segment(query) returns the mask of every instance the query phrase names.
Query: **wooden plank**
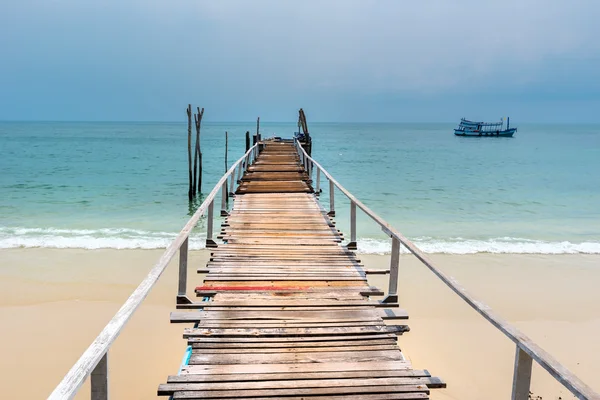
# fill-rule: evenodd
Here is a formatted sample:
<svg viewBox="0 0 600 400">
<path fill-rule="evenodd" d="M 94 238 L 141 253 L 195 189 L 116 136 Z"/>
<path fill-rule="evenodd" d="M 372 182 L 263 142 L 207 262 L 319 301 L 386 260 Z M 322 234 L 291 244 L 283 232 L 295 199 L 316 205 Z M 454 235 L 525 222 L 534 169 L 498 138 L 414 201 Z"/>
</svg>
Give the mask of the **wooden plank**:
<svg viewBox="0 0 600 400">
<path fill-rule="evenodd" d="M 252 381 L 287 380 L 328 379 L 369 378 L 398 377 L 431 377 L 430 373 L 425 370 L 414 370 L 410 369 L 392 370 L 385 370 L 378 369 L 374 370 L 348 371 L 311 372 L 293 373 L 265 373 L 261 374 L 257 373 L 239 374 L 191 374 L 175 375 L 169 376 L 167 383 L 173 383 L 211 382 Z"/>
<path fill-rule="evenodd" d="M 367 345 L 355 346 L 311 347 L 287 348 L 278 348 L 274 347 L 270 348 L 238 348 L 214 349 L 200 348 L 196 346 L 192 346 L 193 351 L 192 354 L 198 354 L 202 355 L 207 354 L 235 354 L 239 355 L 255 353 L 260 354 L 274 353 L 278 354 L 299 353 L 339 352 L 348 351 L 352 352 L 357 351 L 399 351 L 397 344 L 384 345 Z"/>
<path fill-rule="evenodd" d="M 286 396 L 285 400 L 318 400 L 322 399 L 335 400 L 409 400 L 414 400 L 429 399 L 428 395 L 425 393 L 414 392 L 412 393 L 397 393 L 375 394 L 329 395 L 331 394 L 326 395 L 296 396 Z M 202 397 L 195 397 L 196 392 L 178 392 L 177 396 L 188 396 L 178 398 L 197 399 L 202 399 Z M 273 400 L 273 397 L 258 397 L 252 396 L 251 400 Z M 219 400 L 237 400 L 239 397 L 223 397 Z"/>
<path fill-rule="evenodd" d="M 242 391 L 262 389 L 295 389 L 299 387 L 304 388 L 329 388 L 350 387 L 406 385 L 415 386 L 420 386 L 420 388 L 413 391 L 425 391 L 423 386 L 435 385 L 440 384 L 436 378 L 422 377 L 387 377 L 383 378 L 367 378 L 315 380 L 285 380 L 230 382 L 183 382 L 163 384 L 159 386 L 159 394 L 164 395 L 172 394 L 177 391 L 195 391 L 228 390 Z"/>
<path fill-rule="evenodd" d="M 271 301 L 265 300 L 261 301 L 243 300 L 236 301 L 232 300 L 228 301 L 216 301 L 206 302 L 203 306 L 204 308 L 219 307 L 300 307 L 331 307 L 348 306 L 371 307 L 380 307 L 387 306 L 375 300 L 362 300 L 328 301 L 306 301 L 284 300 L 275 299 Z"/>
<path fill-rule="evenodd" d="M 366 340 L 397 339 L 397 335 L 394 333 L 380 333 L 376 334 L 354 335 L 348 335 L 340 336 L 336 335 L 324 336 L 285 336 L 271 337 L 263 336 L 245 337 L 239 336 L 231 337 L 197 336 L 188 338 L 188 343 L 273 343 L 298 343 L 313 342 L 336 341 L 359 341 Z"/>
<path fill-rule="evenodd" d="M 171 312 L 171 322 L 196 322 L 202 320 L 212 319 L 238 321 L 243 320 L 250 320 L 254 322 L 259 319 L 266 320 L 299 321 L 308 321 L 312 322 L 317 321 L 337 322 L 352 321 L 368 321 L 386 319 L 408 319 L 408 313 L 404 310 L 375 309 L 371 310 L 331 311 L 328 310 L 312 311 L 291 311 L 287 310 L 267 311 L 210 311 L 188 312 Z"/>
<path fill-rule="evenodd" d="M 344 335 L 368 334 L 379 333 L 394 333 L 401 334 L 410 330 L 407 326 L 402 325 L 394 326 L 385 326 L 338 327 L 314 328 L 264 328 L 256 329 L 248 328 L 244 329 L 210 328 L 184 328 L 184 338 L 196 336 L 251 336 L 255 337 L 260 336 L 279 336 L 283 335 L 290 336 L 303 336 Z"/>
<path fill-rule="evenodd" d="M 323 388 L 305 388 L 283 389 L 261 389 L 240 391 L 235 394 L 237 398 L 247 397 L 268 396 L 286 397 L 291 396 L 332 395 L 341 394 L 349 395 L 353 395 L 357 393 L 399 393 L 404 392 L 409 393 L 414 392 L 429 393 L 429 389 L 424 385 L 390 385 L 388 386 L 371 386 Z M 173 397 L 175 399 L 185 399 L 193 398 L 210 399 L 227 397 L 231 397 L 231 391 L 227 390 L 221 391 L 211 390 L 205 391 L 190 391 L 176 392 Z"/>
<path fill-rule="evenodd" d="M 354 362 L 329 362 L 292 364 L 286 363 L 249 365 L 251 364 L 207 365 L 192 365 L 182 366 L 182 374 L 197 374 L 201 375 L 224 374 L 236 374 L 258 373 L 262 374 L 279 373 L 298 373 L 298 374 L 310 372 L 342 372 L 351 371 L 384 370 L 388 371 L 395 370 L 407 370 L 411 369 L 411 363 L 405 360 L 403 361 L 376 361 Z"/>
<path fill-rule="evenodd" d="M 194 342 L 188 343 L 195 349 L 247 349 L 259 349 L 268 350 L 274 348 L 284 349 L 289 348 L 308 348 L 331 347 L 358 346 L 366 346 L 393 345 L 397 345 L 397 338 L 391 339 L 374 339 L 364 340 L 342 341 L 321 341 L 311 342 L 307 341 L 301 342 L 280 342 L 228 343 L 224 342 L 218 343 L 208 342 Z"/>
</svg>

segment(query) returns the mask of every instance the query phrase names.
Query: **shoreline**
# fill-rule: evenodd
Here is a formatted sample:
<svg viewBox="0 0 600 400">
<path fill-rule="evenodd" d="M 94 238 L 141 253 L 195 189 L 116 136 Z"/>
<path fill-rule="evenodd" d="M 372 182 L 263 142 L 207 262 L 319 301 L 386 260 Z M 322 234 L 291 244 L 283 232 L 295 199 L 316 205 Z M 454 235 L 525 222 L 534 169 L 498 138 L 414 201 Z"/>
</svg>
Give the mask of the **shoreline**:
<svg viewBox="0 0 600 400">
<path fill-rule="evenodd" d="M 6 249 L 0 251 L 0 318 L 5 321 L 0 348 L 5 356 L 0 364 L 0 372 L 19 390 L 8 388 L 7 397 L 38 398 L 47 396 L 156 262 L 164 250 Z M 429 256 L 446 272 L 453 276 L 477 298 L 489 305 L 500 315 L 530 337 L 589 385 L 599 392 L 600 386 L 595 378 L 600 369 L 600 295 L 596 289 L 600 276 L 600 255 L 515 255 L 497 254 L 451 255 L 433 254 Z M 510 395 L 515 345 L 468 306 L 414 257 L 403 254 L 400 263 L 399 290 L 401 307 L 409 311 L 411 332 L 399 337 L 399 344 L 416 369 L 425 366 L 448 383 L 448 389 L 432 391 L 431 399 L 503 399 Z M 144 399 L 155 396 L 157 385 L 169 375 L 177 373 L 185 347 L 181 334 L 185 324 L 170 324 L 168 314 L 175 309 L 178 259 L 176 255 L 159 281 L 114 344 L 109 355 L 111 393 L 118 398 Z M 545 398 L 570 398 L 565 390 L 534 363 L 532 392 Z M 205 250 L 189 251 L 188 295 L 193 298 L 193 287 L 202 282 L 194 270 L 205 265 L 209 252 Z M 388 268 L 389 256 L 361 254 L 362 263 L 371 268 Z M 387 292 L 387 276 L 370 275 L 369 282 Z M 28 385 L 23 370 L 44 376 L 34 385 Z M 76 398 L 89 398 L 89 383 L 85 383 Z M 45 330 L 40 341 L 39 326 Z"/>
</svg>

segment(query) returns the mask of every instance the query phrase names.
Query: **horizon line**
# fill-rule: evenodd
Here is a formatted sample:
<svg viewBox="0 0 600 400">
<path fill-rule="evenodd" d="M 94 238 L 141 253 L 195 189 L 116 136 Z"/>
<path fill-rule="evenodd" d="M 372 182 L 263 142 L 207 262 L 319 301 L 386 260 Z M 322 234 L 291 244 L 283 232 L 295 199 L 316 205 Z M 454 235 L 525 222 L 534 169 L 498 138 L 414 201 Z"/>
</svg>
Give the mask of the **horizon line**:
<svg viewBox="0 0 600 400">
<path fill-rule="evenodd" d="M 184 124 L 188 121 L 164 120 L 18 120 L 0 119 L 0 123 L 147 123 Z M 399 124 L 456 124 L 456 121 L 313 121 L 309 124 Z M 563 124 L 574 125 L 581 125 L 600 124 L 600 121 L 596 122 L 584 122 L 580 121 L 574 122 L 561 122 L 539 121 L 514 121 L 520 124 L 544 124 L 559 125 Z M 203 123 L 212 124 L 256 124 L 256 121 L 206 121 Z M 295 121 L 270 121 L 261 121 L 262 123 L 271 124 L 296 124 Z"/>
</svg>

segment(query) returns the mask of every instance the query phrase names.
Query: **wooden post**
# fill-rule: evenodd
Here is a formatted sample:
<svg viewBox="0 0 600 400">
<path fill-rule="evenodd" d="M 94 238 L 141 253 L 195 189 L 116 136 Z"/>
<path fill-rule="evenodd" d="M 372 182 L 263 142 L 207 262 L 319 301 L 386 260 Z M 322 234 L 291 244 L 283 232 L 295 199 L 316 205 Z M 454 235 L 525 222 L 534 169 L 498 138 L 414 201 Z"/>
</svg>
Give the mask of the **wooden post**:
<svg viewBox="0 0 600 400">
<path fill-rule="evenodd" d="M 257 140 L 260 140 L 259 126 L 260 122 L 260 117 L 258 117 L 257 120 L 257 126 L 256 130 Z"/>
<path fill-rule="evenodd" d="M 330 206 L 330 210 L 328 213 L 329 216 L 335 216 L 334 194 L 334 185 L 333 181 L 329 180 L 329 196 Z"/>
<path fill-rule="evenodd" d="M 227 197 L 228 199 L 227 190 L 227 181 L 225 181 L 222 186 L 222 196 L 221 207 L 221 211 L 220 216 L 224 217 L 229 215 L 227 211 Z"/>
<path fill-rule="evenodd" d="M 193 180 L 192 171 L 192 156 L 191 143 L 192 125 L 191 114 L 192 116 L 191 108 L 191 104 L 189 104 L 187 110 L 186 110 L 188 118 L 188 151 L 189 181 L 189 185 L 188 196 L 190 201 L 192 200 L 194 195 L 192 178 Z"/>
<path fill-rule="evenodd" d="M 347 246 L 348 250 L 357 250 L 356 233 L 356 203 L 353 201 L 351 201 L 350 214 L 350 223 L 351 237 L 350 241 Z"/>
<path fill-rule="evenodd" d="M 228 169 L 228 133 L 226 130 L 225 135 L 225 173 L 227 173 Z M 226 205 L 228 205 L 229 201 L 229 196 L 227 190 L 227 182 L 226 180 L 223 191 L 223 197 L 224 195 Z M 221 214 L 223 217 L 223 208 Z"/>
<path fill-rule="evenodd" d="M 394 303 L 398 302 L 397 285 L 398 287 L 398 276 L 400 249 L 400 241 L 396 237 L 392 237 L 392 245 L 391 254 L 390 269 L 389 286 L 388 295 L 381 301 L 384 303 Z"/>
<path fill-rule="evenodd" d="M 91 373 L 91 400 L 108 400 L 109 396 L 108 395 L 108 353 L 105 353 Z"/>
<path fill-rule="evenodd" d="M 176 300 L 176 304 L 192 304 L 191 300 L 187 296 L 187 276 L 188 254 L 188 247 L 189 237 L 187 237 L 180 247 L 179 252 L 179 273 L 178 292 Z"/>
<path fill-rule="evenodd" d="M 238 165 L 238 167 L 236 181 L 239 185 L 241 183 L 242 171 L 244 168 L 244 161 L 241 161 Z"/>
<path fill-rule="evenodd" d="M 516 349 L 512 394 L 511 400 L 525 400 L 529 399 L 529 394 L 532 370 L 532 357 L 524 351 L 517 344 Z"/>
<path fill-rule="evenodd" d="M 320 188 L 320 170 L 321 169 L 317 168 L 316 179 L 316 195 L 319 196 L 321 191 Z"/>
<path fill-rule="evenodd" d="M 248 130 L 246 133 L 246 138 L 245 136 L 246 142 L 245 141 L 246 146 L 246 153 L 250 148 L 250 134 Z"/>
<path fill-rule="evenodd" d="M 213 218 L 214 210 L 214 198 L 210 203 L 208 207 L 207 226 L 207 232 L 206 247 L 209 248 L 214 248 L 218 247 L 216 243 L 213 239 L 213 222 L 214 216 Z"/>
<path fill-rule="evenodd" d="M 197 106 L 197 113 L 195 118 L 196 134 L 196 146 L 195 153 L 198 158 L 198 174 L 197 187 L 195 184 L 196 191 L 193 193 L 201 193 L 202 175 L 202 156 L 200 140 L 200 133 L 201 123 L 204 111 L 203 107 L 201 111 Z M 196 183 L 196 163 L 194 163 L 194 180 Z"/>
<path fill-rule="evenodd" d="M 234 196 L 234 188 L 236 171 L 235 169 L 233 170 L 230 176 L 230 183 L 229 196 Z M 239 169 L 239 166 L 238 167 Z"/>
</svg>

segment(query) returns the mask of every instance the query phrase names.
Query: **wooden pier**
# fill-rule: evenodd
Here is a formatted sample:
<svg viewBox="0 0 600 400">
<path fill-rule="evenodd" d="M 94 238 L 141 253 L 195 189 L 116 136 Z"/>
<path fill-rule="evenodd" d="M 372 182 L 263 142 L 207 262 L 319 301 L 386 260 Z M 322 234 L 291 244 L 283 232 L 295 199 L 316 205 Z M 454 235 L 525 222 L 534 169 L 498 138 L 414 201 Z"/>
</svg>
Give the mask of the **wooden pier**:
<svg viewBox="0 0 600 400">
<path fill-rule="evenodd" d="M 331 398 L 338 399 L 427 399 L 430 388 L 444 387 L 444 383 L 424 370 L 413 370 L 398 346 L 397 336 L 409 330 L 406 325 L 388 325 L 385 320 L 407 319 L 406 311 L 391 309 L 398 304 L 379 302 L 368 297 L 384 293 L 368 284 L 367 273 L 354 253 L 341 245 L 343 237 L 314 195 L 309 175 L 303 166 L 293 142 L 265 142 L 263 150 L 241 179 L 230 214 L 226 218 L 219 236 L 224 242 L 215 249 L 207 266 L 198 270 L 207 274 L 203 285 L 196 288 L 196 293 L 208 301 L 193 305 L 201 310 L 172 313 L 171 322 L 193 322 L 196 326 L 183 330 L 192 351 L 187 365 L 183 366 L 180 374 L 169 378 L 157 391 L 162 395 L 173 395 L 174 399 L 276 398 L 305 399 Z"/>
<path fill-rule="evenodd" d="M 183 331 L 188 345 L 180 371 L 158 387 L 158 394 L 178 399 L 427 399 L 430 389 L 444 387 L 445 383 L 422 369 L 413 369 L 398 347 L 398 336 L 408 331 L 406 311 L 398 309 L 398 280 L 401 245 L 458 296 L 514 344 L 516 349 L 511 400 L 528 400 L 534 361 L 578 399 L 600 400 L 600 396 L 526 335 L 503 319 L 446 273 L 408 239 L 349 192 L 307 152 L 300 141 L 260 140 L 257 134 L 257 141 L 223 176 L 147 275 L 49 396 L 53 400 L 72 399 L 86 380 L 91 379 L 91 400 L 107 400 L 109 396 L 109 350 L 128 321 L 152 289 L 175 255 L 179 252 L 179 281 L 177 293 L 177 308 L 186 310 L 172 313 L 171 322 L 194 324 Z M 364 267 L 353 251 L 357 242 L 356 210 L 361 211 L 389 236 L 392 243 L 389 270 L 370 270 Z M 206 247 L 213 248 L 210 262 L 197 271 L 206 274 L 204 282 L 194 290 L 201 301 L 193 302 L 187 297 L 188 243 L 193 229 L 204 215 L 207 223 Z M 334 222 L 336 190 L 350 201 L 350 238 L 346 241 Z M 369 273 L 389 273 L 389 286 L 382 301 L 372 299 L 385 293 L 369 285 L 366 278 Z M 214 205 L 220 192 L 221 215 L 226 217 L 219 234 L 220 244 L 213 240 Z M 326 211 L 318 201 L 321 179 L 328 181 L 329 206 Z M 233 208 L 228 212 L 228 199 L 234 195 Z M 309 137 L 303 144 L 310 150 L 312 142 Z"/>
</svg>

